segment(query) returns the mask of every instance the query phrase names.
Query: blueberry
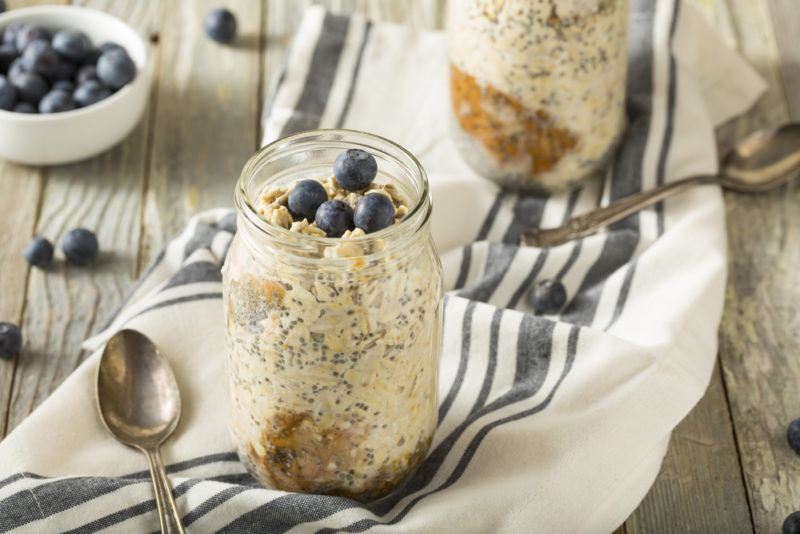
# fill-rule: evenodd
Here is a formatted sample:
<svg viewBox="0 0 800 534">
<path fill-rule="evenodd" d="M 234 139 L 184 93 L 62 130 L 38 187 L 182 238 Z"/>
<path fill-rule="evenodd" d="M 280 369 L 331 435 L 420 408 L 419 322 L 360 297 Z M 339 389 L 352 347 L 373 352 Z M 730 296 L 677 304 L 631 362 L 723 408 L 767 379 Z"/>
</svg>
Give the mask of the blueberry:
<svg viewBox="0 0 800 534">
<path fill-rule="evenodd" d="M 88 52 L 84 58 L 80 63 L 82 66 L 89 65 L 95 65 L 103 52 L 98 48 L 92 47 Z"/>
<path fill-rule="evenodd" d="M 373 193 L 365 196 L 359 201 L 356 207 L 354 217 L 355 226 L 361 229 L 366 233 L 370 233 L 378 231 L 390 226 L 394 222 L 395 209 L 391 199 L 384 195 L 379 193 Z"/>
<path fill-rule="evenodd" d="M 96 68 L 94 65 L 84 65 L 78 70 L 76 78 L 78 85 L 81 85 L 89 81 L 98 80 Z"/>
<path fill-rule="evenodd" d="M 59 80 L 52 85 L 52 90 L 59 90 L 71 93 L 76 89 L 72 81 L 66 80 Z"/>
<path fill-rule="evenodd" d="M 800 511 L 795 511 L 786 517 L 783 523 L 782 528 L 782 534 L 800 534 Z"/>
<path fill-rule="evenodd" d="M 16 33 L 15 38 L 15 42 L 17 50 L 23 53 L 28 45 L 34 41 L 39 40 L 50 41 L 50 35 L 48 31 L 41 27 L 31 24 L 24 24 Z"/>
<path fill-rule="evenodd" d="M 12 45 L 16 50 L 16 38 L 17 34 L 23 25 L 23 23 L 19 22 L 13 22 L 4 28 L 2 38 L 2 44 L 6 45 Z"/>
<path fill-rule="evenodd" d="M 360 190 L 365 188 L 375 179 L 377 172 L 377 164 L 375 159 L 371 154 L 359 149 L 350 149 L 338 156 L 335 161 L 333 166 L 334 174 L 338 183 L 347 190 L 352 191 Z"/>
<path fill-rule="evenodd" d="M 68 261 L 76 265 L 86 265 L 94 261 L 99 251 L 99 247 L 97 239 L 94 233 L 84 228 L 76 228 L 66 233 L 62 240 L 62 249 Z"/>
<path fill-rule="evenodd" d="M 21 74 L 26 71 L 23 66 L 21 57 L 19 57 L 13 61 L 9 67 L 8 71 L 7 76 L 10 79 L 19 74 Z"/>
<path fill-rule="evenodd" d="M 68 61 L 59 61 L 48 78 L 53 83 L 60 81 L 71 81 L 75 76 L 77 65 Z"/>
<path fill-rule="evenodd" d="M 13 109 L 13 112 L 19 113 L 34 114 L 38 113 L 37 109 L 32 104 L 25 102 L 18 102 Z"/>
<path fill-rule="evenodd" d="M 229 10 L 222 8 L 211 10 L 204 20 L 204 28 L 207 35 L 212 39 L 221 43 L 228 43 L 232 41 L 236 35 L 237 25 L 235 16 Z"/>
<path fill-rule="evenodd" d="M 787 429 L 787 439 L 790 446 L 796 453 L 800 454 L 800 417 L 790 423 Z"/>
<path fill-rule="evenodd" d="M 102 56 L 102 53 L 115 49 L 116 49 L 124 51 L 126 50 L 120 45 L 116 43 L 112 42 L 105 42 L 100 46 L 98 50 Z"/>
<path fill-rule="evenodd" d="M 34 72 L 51 79 L 55 75 L 60 60 L 57 53 L 52 49 L 47 41 L 39 39 L 32 42 L 27 46 L 22 54 L 22 64 L 25 69 L 30 72 Z"/>
<path fill-rule="evenodd" d="M 54 249 L 52 243 L 48 240 L 38 236 L 29 242 L 23 252 L 23 256 L 30 265 L 42 268 L 48 267 L 52 262 Z"/>
<path fill-rule="evenodd" d="M 0 358 L 6 359 L 10 359 L 19 354 L 22 346 L 22 337 L 19 328 L 15 325 L 5 322 L 0 322 Z"/>
<path fill-rule="evenodd" d="M 41 100 L 38 107 L 40 113 L 45 114 L 57 113 L 69 111 L 76 109 L 77 106 L 70 93 L 60 90 L 54 90 L 47 93 Z"/>
<path fill-rule="evenodd" d="M 79 107 L 85 107 L 99 102 L 112 95 L 112 92 L 97 81 L 88 81 L 77 88 L 72 96 Z"/>
<path fill-rule="evenodd" d="M 14 75 L 10 79 L 12 84 L 16 89 L 21 100 L 37 106 L 42 97 L 48 92 L 48 85 L 42 77 L 35 73 L 24 72 Z"/>
<path fill-rule="evenodd" d="M 288 195 L 288 208 L 293 217 L 297 219 L 306 219 L 313 223 L 318 207 L 328 200 L 328 195 L 322 184 L 315 180 L 309 179 L 298 182 Z"/>
<path fill-rule="evenodd" d="M 11 110 L 17 102 L 17 91 L 5 76 L 0 75 L 0 109 L 5 110 Z"/>
<path fill-rule="evenodd" d="M 354 230 L 353 213 L 352 208 L 346 203 L 340 200 L 328 200 L 319 206 L 316 212 L 315 221 L 317 226 L 324 231 L 328 237 L 340 237 L 348 230 Z"/>
<path fill-rule="evenodd" d="M 6 74 L 11 65 L 19 56 L 19 54 L 16 50 L 16 48 L 12 45 L 5 44 L 0 46 L 0 74 Z"/>
<path fill-rule="evenodd" d="M 538 312 L 546 314 L 551 314 L 559 312 L 566 304 L 567 296 L 566 290 L 564 286 L 561 282 L 554 280 L 542 280 L 529 292 L 529 301 L 532 307 Z"/>
<path fill-rule="evenodd" d="M 81 62 L 92 51 L 92 45 L 88 37 L 83 33 L 78 31 L 64 30 L 60 30 L 54 34 L 52 41 L 52 46 L 55 51 L 64 58 L 76 62 Z"/>
<path fill-rule="evenodd" d="M 136 66 L 124 50 L 120 49 L 113 49 L 103 53 L 99 58 L 96 69 L 99 80 L 106 86 L 115 90 L 119 89 L 133 80 L 136 74 Z"/>
</svg>

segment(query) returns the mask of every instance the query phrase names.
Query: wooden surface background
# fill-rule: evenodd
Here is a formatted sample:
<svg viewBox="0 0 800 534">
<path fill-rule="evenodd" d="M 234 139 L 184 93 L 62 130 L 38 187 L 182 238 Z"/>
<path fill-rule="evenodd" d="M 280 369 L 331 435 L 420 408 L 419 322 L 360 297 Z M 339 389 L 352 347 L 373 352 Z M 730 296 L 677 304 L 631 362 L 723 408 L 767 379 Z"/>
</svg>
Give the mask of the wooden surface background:
<svg viewBox="0 0 800 534">
<path fill-rule="evenodd" d="M 443 0 L 147 0 L 74 0 L 78 4 L 111 12 L 150 37 L 154 77 L 151 100 L 145 119 L 125 142 L 102 156 L 78 164 L 42 169 L 0 162 L 0 288 L 0 319 L 21 324 L 25 335 L 24 355 L 10 362 L 0 361 L 0 437 L 11 431 L 70 374 L 84 357 L 80 345 L 120 300 L 144 265 L 192 213 L 205 208 L 232 204 L 233 185 L 245 160 L 258 147 L 260 112 L 303 8 L 310 3 L 321 3 L 337 13 L 366 12 L 372 19 L 405 22 L 422 28 L 440 28 L 444 21 Z M 674 433 L 660 476 L 646 498 L 619 531 L 626 534 L 674 532 L 776 533 L 787 514 L 800 508 L 800 458 L 785 445 L 785 427 L 800 414 L 800 357 L 800 318 L 796 312 L 800 298 L 800 189 L 794 184 L 758 198 L 726 194 L 731 261 L 725 312 L 720 334 L 720 359 L 706 396 Z M 699 7 L 728 42 L 750 60 L 769 83 L 769 92 L 748 115 L 722 127 L 719 133 L 722 146 L 756 128 L 800 118 L 800 0 L 682 0 Z M 33 234 L 41 234 L 54 241 L 75 225 L 97 230 L 103 253 L 101 266 L 88 270 L 57 266 L 47 273 L 27 268 L 19 253 Z M 240 38 L 234 46 L 219 46 L 202 36 L 202 18 L 211 8 L 226 4 L 238 15 Z M 44 3 L 33 0 L 9 0 L 9 8 Z"/>
</svg>

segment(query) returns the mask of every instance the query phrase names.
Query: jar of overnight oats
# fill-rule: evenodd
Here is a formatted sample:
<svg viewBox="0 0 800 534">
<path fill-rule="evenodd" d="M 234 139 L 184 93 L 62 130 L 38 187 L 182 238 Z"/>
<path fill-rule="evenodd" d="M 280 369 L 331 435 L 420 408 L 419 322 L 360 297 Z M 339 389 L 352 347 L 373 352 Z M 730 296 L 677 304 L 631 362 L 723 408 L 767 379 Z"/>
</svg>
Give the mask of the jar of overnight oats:
<svg viewBox="0 0 800 534">
<path fill-rule="evenodd" d="M 625 126 L 625 93 L 627 65 L 628 0 L 449 0 L 448 20 L 452 135 L 464 159 L 480 174 L 510 188 L 525 190 L 556 191 L 568 188 L 602 168 L 610 157 Z"/>
<path fill-rule="evenodd" d="M 437 379 L 442 313 L 442 273 L 430 230 L 431 204 L 425 172 L 410 152 L 387 140 L 358 131 L 318 130 L 285 137 L 260 150 L 246 163 L 237 187 L 238 231 L 230 247 L 223 272 L 226 331 L 229 425 L 240 457 L 252 475 L 264 485 L 284 490 L 342 495 L 364 501 L 389 493 L 419 465 L 429 448 L 437 417 Z M 299 217 L 291 196 L 301 181 L 318 181 L 323 197 L 355 207 L 355 222 L 359 222 L 359 204 L 368 199 L 394 207 L 386 228 L 366 233 L 360 227 L 348 229 L 339 237 L 328 237 L 318 208 L 316 222 Z M 361 190 L 346 190 L 331 174 L 337 156 L 356 148 L 373 156 L 378 168 L 374 180 Z"/>
</svg>

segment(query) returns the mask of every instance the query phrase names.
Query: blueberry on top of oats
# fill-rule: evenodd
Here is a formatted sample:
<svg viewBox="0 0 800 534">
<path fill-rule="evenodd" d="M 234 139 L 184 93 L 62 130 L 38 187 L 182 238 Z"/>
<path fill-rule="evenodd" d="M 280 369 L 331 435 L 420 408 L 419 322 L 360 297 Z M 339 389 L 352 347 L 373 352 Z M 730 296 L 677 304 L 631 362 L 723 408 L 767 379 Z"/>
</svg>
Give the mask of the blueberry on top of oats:
<svg viewBox="0 0 800 534">
<path fill-rule="evenodd" d="M 357 149 L 349 149 L 338 156 L 334 163 L 334 174 L 339 184 L 345 189 L 349 191 L 357 191 L 365 188 L 371 184 L 377 175 L 377 163 L 374 157 L 370 154 L 363 150 Z"/>
<path fill-rule="evenodd" d="M 391 199 L 385 195 L 376 193 L 366 195 L 364 198 L 360 199 L 355 209 L 354 218 L 355 225 L 366 233 L 370 233 L 378 231 L 388 227 L 394 222 L 395 208 Z"/>
<path fill-rule="evenodd" d="M 354 229 L 353 214 L 353 210 L 346 202 L 339 200 L 330 200 L 323 203 L 318 209 L 316 213 L 316 225 L 326 233 L 327 237 L 341 237 L 346 231 Z"/>
<path fill-rule="evenodd" d="M 297 219 L 306 219 L 310 222 L 314 221 L 317 210 L 322 204 L 328 200 L 327 192 L 320 182 L 312 179 L 307 179 L 298 182 L 290 192 L 288 198 L 288 208 L 291 215 Z"/>
</svg>

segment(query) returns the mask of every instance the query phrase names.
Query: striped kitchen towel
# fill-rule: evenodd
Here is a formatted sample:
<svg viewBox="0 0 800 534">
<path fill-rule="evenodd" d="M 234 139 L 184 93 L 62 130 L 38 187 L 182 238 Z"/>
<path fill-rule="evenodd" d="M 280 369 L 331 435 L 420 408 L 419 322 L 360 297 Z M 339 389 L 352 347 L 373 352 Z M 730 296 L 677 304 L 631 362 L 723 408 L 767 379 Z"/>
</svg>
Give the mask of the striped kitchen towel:
<svg viewBox="0 0 800 534">
<path fill-rule="evenodd" d="M 444 35 L 335 16 L 314 7 L 305 14 L 264 121 L 265 142 L 302 129 L 339 126 L 375 132 L 406 146 L 420 158 L 430 175 L 434 208 L 433 229 L 445 269 L 447 293 L 441 366 L 439 424 L 430 453 L 420 469 L 391 497 L 366 505 L 341 497 L 288 493 L 258 487 L 237 460 L 226 429 L 223 366 L 223 327 L 219 268 L 236 227 L 232 211 L 224 209 L 199 214 L 159 255 L 104 331 L 86 344 L 98 350 L 111 333 L 126 325 L 149 334 L 174 366 L 184 399 L 184 414 L 176 435 L 163 448 L 179 509 L 189 532 L 519 532 L 572 533 L 613 531 L 635 508 L 656 477 L 672 430 L 703 394 L 714 364 L 726 271 L 726 238 L 721 193 L 716 187 L 702 187 L 618 223 L 603 233 L 547 250 L 518 246 L 520 233 L 529 227 L 558 225 L 569 216 L 668 180 L 716 170 L 714 126 L 749 107 L 764 86 L 756 74 L 720 41 L 695 12 L 670 0 L 632 2 L 630 75 L 628 86 L 629 129 L 604 181 L 564 195 L 541 197 L 503 192 L 463 165 L 446 133 L 448 105 Z M 159 526 L 142 456 L 110 438 L 96 416 L 93 381 L 98 358 L 97 352 L 0 445 L 0 532 L 152 532 Z M 560 316 L 535 316 L 525 298 L 532 285 L 543 278 L 559 278 L 567 288 L 570 301 Z"/>
</svg>

